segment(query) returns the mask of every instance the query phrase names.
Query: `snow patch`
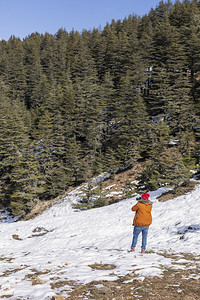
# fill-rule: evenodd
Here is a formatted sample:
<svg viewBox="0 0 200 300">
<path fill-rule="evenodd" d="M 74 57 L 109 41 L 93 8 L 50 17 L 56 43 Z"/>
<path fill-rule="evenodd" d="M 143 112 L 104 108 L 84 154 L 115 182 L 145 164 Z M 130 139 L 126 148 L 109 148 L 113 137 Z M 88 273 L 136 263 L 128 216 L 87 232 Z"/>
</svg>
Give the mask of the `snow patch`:
<svg viewBox="0 0 200 300">
<path fill-rule="evenodd" d="M 147 250 L 151 250 L 150 253 L 140 254 L 141 236 L 139 238 L 136 250 L 133 254 L 127 251 L 130 247 L 132 239 L 132 222 L 134 215 L 130 208 L 136 203 L 136 197 L 124 200 L 108 206 L 84 211 L 77 211 L 72 208 L 73 203 L 77 203 L 82 193 L 79 187 L 35 219 L 27 221 L 10 222 L 8 216 L 8 222 L 0 222 L 0 237 L 1 241 L 0 252 L 1 267 L 0 272 L 0 296 L 10 295 L 10 299 L 26 298 L 30 296 L 32 300 L 49 299 L 57 292 L 61 292 L 61 288 L 51 289 L 52 280 L 66 281 L 65 290 L 62 295 L 67 297 L 71 287 L 67 282 L 73 280 L 84 284 L 96 280 L 107 280 L 112 281 L 131 272 L 135 274 L 141 281 L 147 276 L 162 276 L 163 266 L 175 269 L 185 268 L 183 257 L 176 261 L 176 265 L 172 264 L 174 258 L 167 258 L 161 253 L 189 253 L 200 254 L 200 226 L 199 222 L 200 208 L 200 184 L 192 192 L 165 202 L 159 202 L 157 197 L 168 189 L 162 188 L 149 194 L 153 205 L 152 213 L 153 221 L 149 229 Z M 38 276 L 41 284 L 33 285 L 31 281 L 32 276 Z M 97 269 L 89 267 L 96 264 L 102 267 Z M 18 235 L 18 240 L 12 237 Z M 107 266 L 114 266 L 108 269 Z M 196 263 L 200 265 L 198 259 Z"/>
</svg>

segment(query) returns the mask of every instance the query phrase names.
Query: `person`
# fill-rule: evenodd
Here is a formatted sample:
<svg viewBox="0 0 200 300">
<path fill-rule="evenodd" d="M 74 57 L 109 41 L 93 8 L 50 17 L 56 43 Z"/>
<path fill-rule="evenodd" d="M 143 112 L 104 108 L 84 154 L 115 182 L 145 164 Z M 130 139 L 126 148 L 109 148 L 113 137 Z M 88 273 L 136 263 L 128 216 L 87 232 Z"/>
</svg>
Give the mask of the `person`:
<svg viewBox="0 0 200 300">
<path fill-rule="evenodd" d="M 142 194 L 140 198 L 136 198 L 136 200 L 138 200 L 137 204 L 132 207 L 132 211 L 136 212 L 134 217 L 133 224 L 134 227 L 133 232 L 133 237 L 130 252 L 135 251 L 135 249 L 137 242 L 139 234 L 142 232 L 142 240 L 141 253 L 145 253 L 147 241 L 148 229 L 152 222 L 152 217 L 151 213 L 152 207 L 152 203 L 149 199 L 149 193 L 144 192 L 146 193 Z"/>
</svg>

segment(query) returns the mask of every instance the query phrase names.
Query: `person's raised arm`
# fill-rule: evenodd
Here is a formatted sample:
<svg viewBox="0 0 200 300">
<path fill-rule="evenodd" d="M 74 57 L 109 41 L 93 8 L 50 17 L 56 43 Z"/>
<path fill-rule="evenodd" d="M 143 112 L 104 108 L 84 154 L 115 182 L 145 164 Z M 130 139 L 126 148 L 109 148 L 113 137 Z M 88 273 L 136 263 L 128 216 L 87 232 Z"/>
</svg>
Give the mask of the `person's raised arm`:
<svg viewBox="0 0 200 300">
<path fill-rule="evenodd" d="M 130 209 L 133 211 L 137 211 L 138 209 L 138 204 L 136 204 Z"/>
</svg>

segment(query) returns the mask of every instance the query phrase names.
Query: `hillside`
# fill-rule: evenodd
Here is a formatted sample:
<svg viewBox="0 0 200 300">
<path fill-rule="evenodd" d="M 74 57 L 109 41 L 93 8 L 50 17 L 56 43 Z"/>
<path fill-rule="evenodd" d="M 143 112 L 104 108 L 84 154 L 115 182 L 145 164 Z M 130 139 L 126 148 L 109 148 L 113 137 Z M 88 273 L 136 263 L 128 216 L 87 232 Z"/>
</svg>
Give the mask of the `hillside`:
<svg viewBox="0 0 200 300">
<path fill-rule="evenodd" d="M 71 208 L 81 199 L 82 192 L 80 187 L 71 191 L 65 198 L 59 200 L 51 207 L 35 218 L 30 220 L 0 224 L 0 236 L 1 240 L 0 253 L 1 266 L 0 283 L 1 288 L 0 297 L 10 299 L 28 299 L 39 300 L 56 299 L 56 296 L 63 296 L 59 299 L 139 299 L 157 299 L 158 295 L 162 295 L 162 299 L 198 299 L 199 291 L 200 244 L 199 233 L 199 201 L 200 185 L 198 184 L 193 191 L 166 202 L 159 202 L 158 198 L 166 189 L 160 189 L 149 194 L 153 203 L 153 222 L 150 228 L 146 254 L 140 254 L 140 239 L 135 253 L 128 253 L 132 237 L 132 220 L 134 215 L 130 208 L 135 202 L 135 198 L 126 199 L 108 206 L 83 211 Z"/>
<path fill-rule="evenodd" d="M 26 216 L 39 201 L 48 201 L 60 195 L 98 175 L 119 168 L 132 168 L 145 161 L 145 168 L 140 175 L 140 185 L 151 191 L 166 184 L 179 186 L 180 182 L 187 184 L 191 178 L 191 170 L 199 171 L 200 144 L 200 66 L 199 62 L 200 36 L 199 28 L 200 4 L 198 0 L 184 1 L 162 1 L 147 14 L 141 17 L 133 14 L 122 20 L 113 20 L 102 29 L 84 30 L 80 33 L 73 30 L 69 32 L 62 28 L 54 35 L 47 33 L 43 34 L 32 33 L 22 40 L 12 35 L 8 41 L 0 40 L 0 206 L 8 207 L 15 216 Z"/>
<path fill-rule="evenodd" d="M 81 192 L 79 201 L 74 206 L 74 208 L 85 209 L 89 209 L 95 207 L 92 205 L 97 197 L 102 197 L 102 205 L 97 204 L 100 206 L 108 205 L 119 202 L 125 198 L 129 198 L 134 196 L 138 194 L 144 190 L 137 189 L 137 179 L 140 174 L 144 169 L 145 167 L 143 163 L 138 163 L 135 167 L 127 169 L 121 170 L 116 170 L 114 174 L 108 173 L 104 173 L 96 178 L 91 179 L 88 183 L 81 185 L 80 190 Z M 73 189 L 72 187 L 64 194 L 59 196 L 48 201 L 38 201 L 37 203 L 29 213 L 19 219 L 28 220 L 33 218 L 39 215 L 58 201 L 68 195 Z M 167 189 L 166 192 L 161 194 L 158 198 L 159 201 L 166 201 L 174 198 L 178 196 L 183 195 L 193 190 L 198 182 L 198 180 L 190 180 L 188 184 L 179 188 Z M 84 201 L 87 195 L 89 193 L 89 201 Z"/>
</svg>

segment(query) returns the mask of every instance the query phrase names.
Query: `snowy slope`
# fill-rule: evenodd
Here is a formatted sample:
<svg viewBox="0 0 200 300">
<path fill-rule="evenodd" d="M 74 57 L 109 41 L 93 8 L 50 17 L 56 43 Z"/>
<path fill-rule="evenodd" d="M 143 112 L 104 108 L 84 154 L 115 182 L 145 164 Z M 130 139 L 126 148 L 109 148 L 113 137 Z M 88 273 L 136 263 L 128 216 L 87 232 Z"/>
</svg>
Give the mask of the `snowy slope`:
<svg viewBox="0 0 200 300">
<path fill-rule="evenodd" d="M 135 271 L 139 279 L 150 275 L 162 276 L 163 266 L 172 267 L 172 260 L 157 253 L 165 251 L 173 253 L 190 252 L 200 255 L 200 184 L 194 191 L 188 194 L 166 202 L 158 202 L 157 197 L 164 191 L 161 189 L 150 194 L 153 205 L 152 213 L 153 221 L 149 231 L 147 249 L 153 253 L 140 254 L 141 236 L 139 239 L 135 254 L 126 252 L 130 248 L 132 237 L 132 222 L 134 215 L 130 208 L 136 203 L 135 198 L 127 199 L 109 206 L 85 211 L 75 211 L 71 206 L 79 196 L 79 189 L 73 191 L 64 199 L 33 220 L 10 223 L 0 223 L 0 295 L 10 295 L 9 299 L 49 299 L 60 290 L 53 290 L 50 285 L 53 280 L 73 280 L 85 283 L 95 280 L 115 280 L 121 276 Z M 93 263 L 115 265 L 113 270 L 101 270 L 93 269 L 89 266 Z M 30 279 L 38 271 L 40 274 L 41 284 L 33 285 Z M 62 296 L 68 296 L 66 291 Z M 184 262 L 181 255 L 180 262 Z"/>
</svg>

